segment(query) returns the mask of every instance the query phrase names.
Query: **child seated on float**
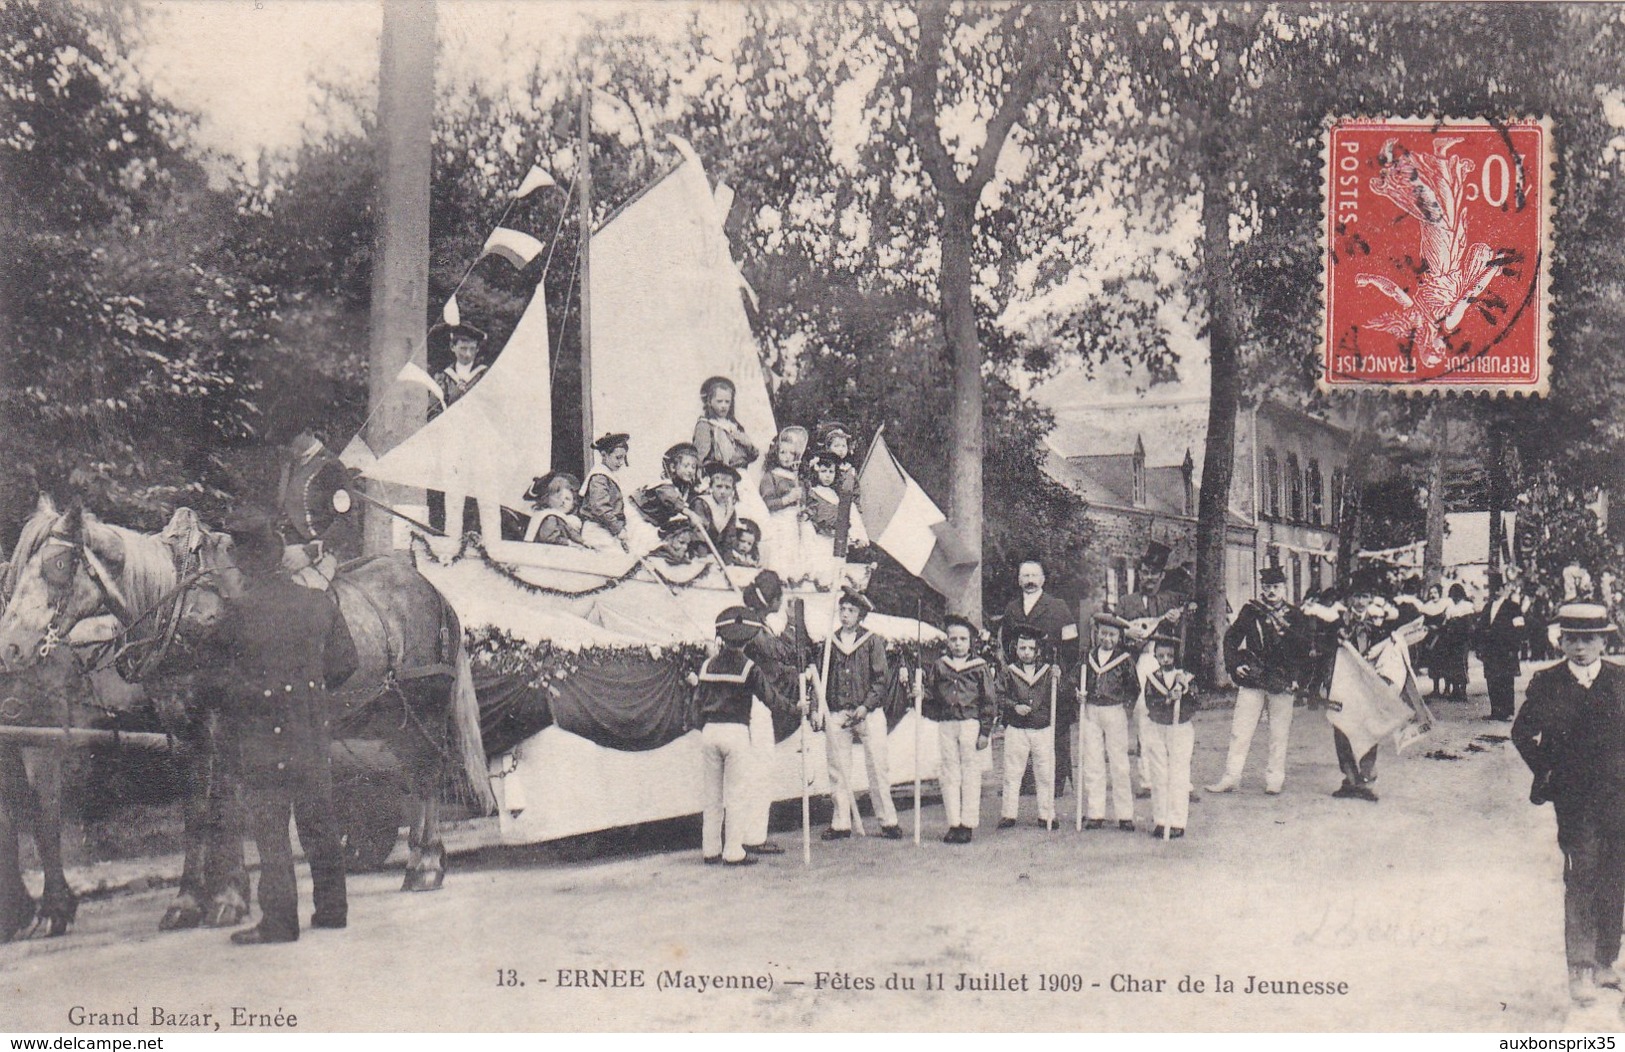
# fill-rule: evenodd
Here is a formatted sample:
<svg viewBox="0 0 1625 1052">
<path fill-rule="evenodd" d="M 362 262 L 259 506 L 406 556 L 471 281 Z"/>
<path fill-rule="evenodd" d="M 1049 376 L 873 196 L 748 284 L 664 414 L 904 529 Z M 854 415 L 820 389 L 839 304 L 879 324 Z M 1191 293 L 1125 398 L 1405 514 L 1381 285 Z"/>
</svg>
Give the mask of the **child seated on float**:
<svg viewBox="0 0 1625 1052">
<path fill-rule="evenodd" d="M 566 472 L 555 472 L 534 480 L 524 498 L 534 509 L 523 537 L 523 541 L 574 547 L 587 548 L 582 539 L 582 520 L 576 515 L 578 480 Z"/>
<path fill-rule="evenodd" d="M 760 542 L 761 530 L 753 520 L 748 518 L 738 518 L 732 528 L 726 533 L 722 550 L 725 561 L 730 565 L 753 568 L 760 568 Z"/>
<path fill-rule="evenodd" d="M 802 514 L 805 526 L 802 536 L 803 548 L 810 577 L 824 590 L 834 587 L 839 575 L 839 561 L 835 556 L 834 547 L 839 523 L 840 497 L 837 488 L 840 465 L 838 458 L 824 450 L 811 457 L 808 484 Z M 867 539 L 856 503 L 850 503 L 849 511 L 848 547 L 853 548 L 867 544 Z"/>
</svg>

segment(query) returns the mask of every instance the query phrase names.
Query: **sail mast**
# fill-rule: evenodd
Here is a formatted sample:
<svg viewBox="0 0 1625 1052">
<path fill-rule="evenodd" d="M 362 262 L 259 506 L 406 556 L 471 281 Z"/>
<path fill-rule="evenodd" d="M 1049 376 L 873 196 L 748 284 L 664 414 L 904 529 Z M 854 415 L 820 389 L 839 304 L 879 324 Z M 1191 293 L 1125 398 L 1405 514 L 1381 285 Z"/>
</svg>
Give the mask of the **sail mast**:
<svg viewBox="0 0 1625 1052">
<path fill-rule="evenodd" d="M 592 392 L 590 296 L 591 179 L 589 154 L 591 87 L 584 79 L 580 86 L 579 135 L 577 184 L 580 188 L 579 237 L 580 281 L 580 398 L 584 475 L 591 472 L 593 465 L 594 424 L 592 410 Z"/>
</svg>

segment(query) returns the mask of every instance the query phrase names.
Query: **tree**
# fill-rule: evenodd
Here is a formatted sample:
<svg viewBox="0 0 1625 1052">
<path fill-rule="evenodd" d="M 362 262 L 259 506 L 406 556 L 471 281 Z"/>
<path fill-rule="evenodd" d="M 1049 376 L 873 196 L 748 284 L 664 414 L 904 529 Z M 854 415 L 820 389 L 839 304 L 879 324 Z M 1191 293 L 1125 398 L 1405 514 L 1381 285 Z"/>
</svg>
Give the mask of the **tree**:
<svg viewBox="0 0 1625 1052">
<path fill-rule="evenodd" d="M 0 283 L 7 305 L 0 322 L 0 406 L 6 533 L 32 509 L 36 490 L 87 497 L 103 511 L 133 525 L 155 525 L 179 502 L 215 511 L 226 501 L 232 477 L 222 450 L 253 432 L 253 387 L 241 366 L 274 324 L 274 299 L 269 288 L 247 279 L 232 264 L 227 237 L 234 216 L 235 196 L 212 188 L 203 165 L 186 148 L 187 119 L 152 98 L 123 57 L 140 25 L 135 10 L 94 8 L 57 0 L 18 0 L 0 9 L 6 45 L 0 51 L 0 95 L 5 133 L 0 140 Z"/>
</svg>

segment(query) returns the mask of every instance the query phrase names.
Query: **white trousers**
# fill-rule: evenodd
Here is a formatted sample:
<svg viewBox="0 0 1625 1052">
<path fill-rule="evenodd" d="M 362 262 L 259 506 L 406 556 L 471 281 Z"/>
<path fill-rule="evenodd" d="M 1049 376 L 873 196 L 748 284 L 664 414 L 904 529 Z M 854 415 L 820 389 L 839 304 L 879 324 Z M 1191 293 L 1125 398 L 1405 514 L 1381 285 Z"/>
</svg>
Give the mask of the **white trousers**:
<svg viewBox="0 0 1625 1052">
<path fill-rule="evenodd" d="M 1080 727 L 1083 784 L 1086 796 L 1086 816 L 1090 819 L 1105 819 L 1108 778 L 1110 783 L 1114 818 L 1119 821 L 1133 819 L 1133 798 L 1128 755 L 1128 714 L 1125 706 L 1106 706 L 1085 704 Z"/>
<path fill-rule="evenodd" d="M 705 800 L 702 815 L 702 854 L 708 858 L 720 855 L 727 861 L 737 861 L 745 857 L 743 835 L 748 807 L 750 770 L 754 758 L 751 753 L 750 732 L 746 725 L 731 723 L 708 723 L 702 729 L 701 748 L 704 767 Z"/>
<path fill-rule="evenodd" d="M 1144 725 L 1141 742 L 1145 771 L 1150 785 L 1154 823 L 1159 826 L 1186 829 L 1190 800 L 1191 778 L 1190 773 L 1194 742 L 1194 725 L 1188 722 L 1175 725 L 1164 725 L 1148 719 Z"/>
<path fill-rule="evenodd" d="M 1030 758 L 1034 769 L 1039 819 L 1047 821 L 1055 819 L 1054 781 L 1055 763 L 1055 745 L 1054 728 L 1030 729 L 1006 726 L 1004 735 L 1002 818 L 1018 818 L 1021 783 Z"/>
<path fill-rule="evenodd" d="M 839 830 L 849 830 L 858 811 L 852 784 L 851 769 L 854 746 L 861 744 L 864 752 L 870 796 L 875 811 L 885 827 L 897 826 L 898 818 L 890 790 L 886 717 L 883 711 L 870 711 L 861 722 L 850 728 L 843 726 L 847 713 L 832 712 L 825 730 L 826 759 L 831 782 L 834 811 L 831 828 Z"/>
<path fill-rule="evenodd" d="M 764 843 L 768 836 L 770 811 L 773 800 L 773 771 L 776 752 L 773 722 L 770 710 L 758 699 L 753 699 L 749 732 L 753 762 L 750 766 L 750 795 L 742 831 L 743 843 L 754 846 Z"/>
<path fill-rule="evenodd" d="M 1241 779 L 1259 720 L 1267 707 L 1269 715 L 1269 749 L 1266 770 L 1266 789 L 1278 792 L 1284 785 L 1290 728 L 1293 716 L 1293 694 L 1289 692 L 1266 692 L 1258 688 L 1241 687 L 1238 691 L 1233 718 L 1224 780 L 1237 783 Z"/>
<path fill-rule="evenodd" d="M 976 746 L 980 731 L 979 722 L 973 719 L 943 721 L 938 724 L 940 759 L 939 779 L 947 820 L 950 827 L 976 828 L 979 824 L 982 781 L 982 756 Z"/>
</svg>

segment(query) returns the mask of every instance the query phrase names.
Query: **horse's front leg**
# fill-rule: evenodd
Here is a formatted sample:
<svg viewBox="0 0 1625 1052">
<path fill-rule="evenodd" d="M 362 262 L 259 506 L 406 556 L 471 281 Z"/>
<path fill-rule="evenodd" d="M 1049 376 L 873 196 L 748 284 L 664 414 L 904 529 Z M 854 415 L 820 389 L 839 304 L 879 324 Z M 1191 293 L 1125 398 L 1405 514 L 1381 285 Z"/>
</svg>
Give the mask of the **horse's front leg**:
<svg viewBox="0 0 1625 1052">
<path fill-rule="evenodd" d="M 23 817 L 27 810 L 29 789 L 20 750 L 13 746 L 0 746 L 0 943 L 7 942 L 28 930 L 34 922 L 35 904 L 22 880 L 19 841 Z"/>
<path fill-rule="evenodd" d="M 34 788 L 34 837 L 44 876 L 44 887 L 39 910 L 47 938 L 64 935 L 76 917 L 78 898 L 67 883 L 62 859 L 61 838 L 63 819 L 64 770 L 69 760 L 63 748 L 36 748 L 24 750 L 24 765 Z"/>
<path fill-rule="evenodd" d="M 434 779 L 421 780 L 416 788 L 417 802 L 413 820 L 411 839 L 412 846 L 402 890 L 411 891 L 436 891 L 443 885 L 445 874 L 445 850 L 439 830 L 439 801 Z"/>
</svg>

